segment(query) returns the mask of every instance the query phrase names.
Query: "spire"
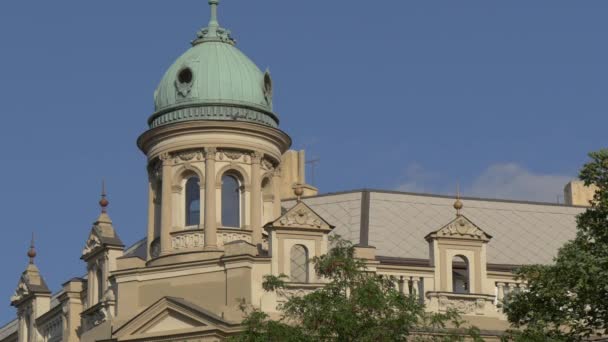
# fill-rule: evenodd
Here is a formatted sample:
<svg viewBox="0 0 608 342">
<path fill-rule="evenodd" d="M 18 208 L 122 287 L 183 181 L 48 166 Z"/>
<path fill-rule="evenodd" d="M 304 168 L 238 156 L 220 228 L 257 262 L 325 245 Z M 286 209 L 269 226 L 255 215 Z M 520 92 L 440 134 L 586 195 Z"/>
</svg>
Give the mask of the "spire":
<svg viewBox="0 0 608 342">
<path fill-rule="evenodd" d="M 456 210 L 456 216 L 458 217 L 462 216 L 461 211 L 463 207 L 463 204 L 460 197 L 460 188 L 459 183 L 457 183 L 456 200 L 453 205 L 453 206 Z"/>
<path fill-rule="evenodd" d="M 106 197 L 107 197 L 106 193 L 105 180 L 102 180 L 102 187 L 101 198 L 99 202 L 99 204 L 101 207 L 101 211 L 102 213 L 106 213 L 107 211 L 107 207 L 109 204 L 109 202 Z"/>
<path fill-rule="evenodd" d="M 33 265 L 34 263 L 34 259 L 36 256 L 37 255 L 34 244 L 34 234 L 32 231 L 32 236 L 31 241 L 30 248 L 27 254 L 27 255 L 29 258 L 29 263 Z"/>
</svg>

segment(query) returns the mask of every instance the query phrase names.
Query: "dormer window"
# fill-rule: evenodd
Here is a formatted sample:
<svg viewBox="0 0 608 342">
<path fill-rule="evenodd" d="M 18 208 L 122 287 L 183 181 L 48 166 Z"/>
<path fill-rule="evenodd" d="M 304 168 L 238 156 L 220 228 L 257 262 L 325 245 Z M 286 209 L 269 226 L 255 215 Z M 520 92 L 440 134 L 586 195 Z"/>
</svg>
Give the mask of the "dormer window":
<svg viewBox="0 0 608 342">
<path fill-rule="evenodd" d="M 452 284 L 453 292 L 456 293 L 465 294 L 470 293 L 469 267 L 469 263 L 467 258 L 463 256 L 458 255 L 453 257 L 452 264 Z"/>
</svg>

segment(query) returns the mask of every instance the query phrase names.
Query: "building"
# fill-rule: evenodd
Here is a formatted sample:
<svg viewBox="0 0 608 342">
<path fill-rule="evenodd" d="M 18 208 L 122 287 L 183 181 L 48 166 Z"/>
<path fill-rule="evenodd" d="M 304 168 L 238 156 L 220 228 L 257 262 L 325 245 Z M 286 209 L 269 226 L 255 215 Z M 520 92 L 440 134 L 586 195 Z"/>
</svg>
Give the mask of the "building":
<svg viewBox="0 0 608 342">
<path fill-rule="evenodd" d="M 0 341 L 216 341 L 239 331 L 242 316 L 238 302 L 248 303 L 271 313 L 288 297 L 305 293 L 323 285 L 306 261 L 327 251 L 329 234 L 339 234 L 357 244 L 357 253 L 376 274 L 394 276 L 401 291 L 416 294 L 434 312 L 455 307 L 490 339 L 508 326 L 500 307 L 506 293 L 523 289 L 526 285 L 514 280 L 512 271 L 518 264 L 549 263 L 560 245 L 575 235 L 575 216 L 583 211 L 591 192 L 576 182 L 566 187 L 567 205 L 476 199 L 369 190 L 319 195 L 314 187 L 305 184 L 303 152 L 290 151 L 291 138 L 279 128 L 279 118 L 272 108 L 273 88 L 271 74 L 262 71 L 236 48 L 229 31 L 219 26 L 217 19 L 218 0 L 210 0 L 211 18 L 208 26 L 200 31 L 191 48 L 168 69 L 155 93 L 155 113 L 148 119 L 149 129 L 138 138 L 138 145 L 148 159 L 149 194 L 147 231 L 143 239 L 131 247 L 124 246 L 109 216 L 107 199 L 102 194 L 100 215 L 94 223 L 80 257 L 86 267 L 86 275 L 66 281 L 59 292 L 52 294 L 35 262 L 34 244 L 28 253 L 30 260 L 19 281 L 11 303 L 16 310 L 16 319 L 0 330 Z M 265 293 L 261 286 L 264 274 L 288 274 L 288 289 L 274 293 Z"/>
</svg>

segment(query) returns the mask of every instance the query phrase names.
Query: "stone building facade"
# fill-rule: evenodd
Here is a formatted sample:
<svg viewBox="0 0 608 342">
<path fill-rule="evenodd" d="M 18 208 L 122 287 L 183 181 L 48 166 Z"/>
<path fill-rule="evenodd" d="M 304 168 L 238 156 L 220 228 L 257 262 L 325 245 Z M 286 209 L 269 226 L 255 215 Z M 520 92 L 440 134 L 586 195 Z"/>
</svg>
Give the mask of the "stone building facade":
<svg viewBox="0 0 608 342">
<path fill-rule="evenodd" d="M 393 277 L 400 291 L 418 296 L 433 312 L 456 308 L 490 339 L 508 327 L 501 309 L 506 293 L 523 290 L 527 285 L 514 279 L 512 272 L 517 265 L 550 262 L 560 245 L 575 235 L 575 216 L 583 211 L 590 190 L 572 182 L 566 189 L 567 205 L 464 198 L 456 202 L 450 197 L 363 189 L 319 196 L 316 189 L 305 182 L 303 152 L 290 151 L 291 138 L 279 128 L 279 118 L 272 108 L 273 86 L 270 72 L 263 72 L 236 47 L 229 31 L 219 26 L 217 19 L 218 0 L 210 0 L 211 20 L 192 43 L 192 47 L 168 69 L 155 93 L 155 113 L 148 119 L 149 129 L 138 138 L 138 146 L 148 159 L 148 226 L 143 239 L 130 247 L 124 246 L 106 209 L 105 193 L 100 203 L 102 209 L 88 236 L 81 257 L 86 274 L 66 281 L 56 294 L 50 291 L 34 261 L 35 250 L 30 250 L 30 262 L 22 275 L 10 304 L 16 309 L 16 319 L 0 329 L 0 342 L 150 341 L 219 341 L 239 331 L 243 316 L 238 303 L 246 303 L 275 315 L 277 306 L 291 296 L 304 294 L 324 285 L 307 261 L 328 251 L 330 234 L 339 234 L 357 244 L 357 256 L 367 261 L 370 272 Z M 265 293 L 262 288 L 263 275 L 289 275 L 288 288 L 275 293 Z"/>
</svg>

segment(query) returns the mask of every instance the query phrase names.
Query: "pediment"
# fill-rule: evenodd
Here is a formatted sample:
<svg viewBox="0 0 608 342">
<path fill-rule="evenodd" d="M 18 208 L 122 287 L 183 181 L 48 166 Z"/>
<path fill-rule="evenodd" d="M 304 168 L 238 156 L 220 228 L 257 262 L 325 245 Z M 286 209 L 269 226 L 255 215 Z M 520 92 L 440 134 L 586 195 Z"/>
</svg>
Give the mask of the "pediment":
<svg viewBox="0 0 608 342">
<path fill-rule="evenodd" d="M 187 315 L 181 313 L 172 309 L 168 309 L 160 314 L 140 329 L 134 333 L 141 334 L 162 333 L 192 329 L 198 327 L 207 326 L 207 324 Z"/>
<path fill-rule="evenodd" d="M 148 340 L 154 337 L 161 336 L 178 335 L 182 336 L 190 334 L 195 335 L 203 335 L 207 331 L 220 331 L 229 332 L 234 325 L 224 321 L 220 318 L 191 303 L 179 298 L 168 297 L 164 297 L 125 323 L 114 332 L 114 338 L 121 340 Z"/>
<path fill-rule="evenodd" d="M 440 229 L 427 235 L 426 240 L 432 239 L 451 238 L 481 241 L 488 242 L 492 237 L 476 225 L 470 220 L 464 216 L 461 215 Z"/>
<path fill-rule="evenodd" d="M 301 229 L 308 229 L 328 231 L 332 230 L 334 226 L 330 224 L 313 210 L 303 202 L 299 202 L 276 220 L 266 225 L 267 228 Z"/>
</svg>

